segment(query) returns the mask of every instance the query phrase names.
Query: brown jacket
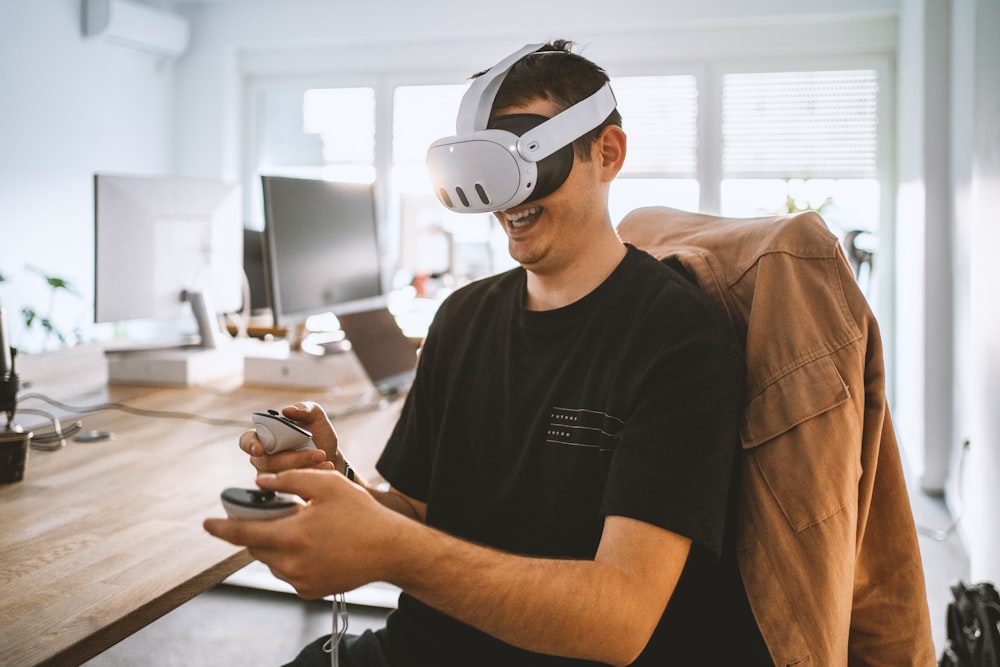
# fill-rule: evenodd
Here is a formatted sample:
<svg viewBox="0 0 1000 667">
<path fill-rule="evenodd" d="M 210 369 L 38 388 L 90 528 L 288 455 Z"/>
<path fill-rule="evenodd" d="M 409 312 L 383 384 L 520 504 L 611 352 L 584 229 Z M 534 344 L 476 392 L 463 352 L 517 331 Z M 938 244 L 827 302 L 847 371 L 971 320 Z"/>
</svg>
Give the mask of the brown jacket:
<svg viewBox="0 0 1000 667">
<path fill-rule="evenodd" d="M 702 288 L 724 307 L 745 343 L 747 363 L 747 402 L 741 426 L 743 479 L 738 514 L 738 560 L 752 609 L 776 665 L 935 665 L 920 552 L 896 440 L 885 398 L 883 355 L 877 324 L 834 237 L 815 212 L 773 218 L 727 219 L 663 208 L 645 208 L 628 214 L 618 229 L 622 239 L 662 259 L 674 255 L 694 276 Z"/>
</svg>

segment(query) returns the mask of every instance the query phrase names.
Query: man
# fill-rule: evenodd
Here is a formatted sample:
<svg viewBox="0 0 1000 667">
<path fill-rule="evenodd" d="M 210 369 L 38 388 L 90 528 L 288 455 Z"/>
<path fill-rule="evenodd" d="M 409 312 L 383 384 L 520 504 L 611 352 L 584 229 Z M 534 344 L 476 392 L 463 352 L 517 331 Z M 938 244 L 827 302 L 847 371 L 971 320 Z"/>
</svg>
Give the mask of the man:
<svg viewBox="0 0 1000 667">
<path fill-rule="evenodd" d="M 379 491 L 360 478 L 348 481 L 332 425 L 316 404 L 286 407 L 284 414 L 312 431 L 320 452 L 291 452 L 267 457 L 252 432 L 240 438 L 266 489 L 298 494 L 309 502 L 295 516 L 273 522 L 207 520 L 209 533 L 244 546 L 307 599 L 329 595 L 382 579 L 405 591 L 384 630 L 342 644 L 343 665 L 769 664 L 724 535 L 745 372 L 738 344 L 725 317 L 677 271 L 620 241 L 608 216 L 608 189 L 625 159 L 626 139 L 615 110 L 567 139 L 573 146 L 538 163 L 537 184 L 532 166 L 520 167 L 532 191 L 495 211 L 519 268 L 466 286 L 443 303 L 427 336 L 414 384 L 377 468 L 392 487 Z M 526 136 L 548 118 L 565 126 L 563 113 L 606 89 L 607 74 L 561 41 L 543 46 L 486 75 L 503 81 L 488 107 L 490 127 Z M 322 664 L 321 641 L 303 651 L 297 664 Z M 457 188 L 439 195 L 446 204 L 471 196 L 471 189 Z M 491 207 L 497 190 L 489 182 L 479 191 L 483 207 Z"/>
</svg>

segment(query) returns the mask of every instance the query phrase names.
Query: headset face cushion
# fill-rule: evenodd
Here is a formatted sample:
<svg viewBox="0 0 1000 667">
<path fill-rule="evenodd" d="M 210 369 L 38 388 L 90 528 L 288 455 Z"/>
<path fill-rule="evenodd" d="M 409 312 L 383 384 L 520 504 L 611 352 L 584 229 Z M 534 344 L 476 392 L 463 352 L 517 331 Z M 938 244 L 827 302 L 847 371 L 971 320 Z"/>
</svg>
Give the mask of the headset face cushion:
<svg viewBox="0 0 1000 667">
<path fill-rule="evenodd" d="M 537 174 L 536 183 L 532 193 L 523 203 L 531 202 L 546 196 L 558 189 L 565 181 L 573 167 L 574 153 L 571 142 L 537 163 Z M 495 117 L 488 122 L 488 129 L 498 129 L 510 132 L 519 137 L 549 119 L 547 117 L 535 114 L 512 114 Z"/>
</svg>

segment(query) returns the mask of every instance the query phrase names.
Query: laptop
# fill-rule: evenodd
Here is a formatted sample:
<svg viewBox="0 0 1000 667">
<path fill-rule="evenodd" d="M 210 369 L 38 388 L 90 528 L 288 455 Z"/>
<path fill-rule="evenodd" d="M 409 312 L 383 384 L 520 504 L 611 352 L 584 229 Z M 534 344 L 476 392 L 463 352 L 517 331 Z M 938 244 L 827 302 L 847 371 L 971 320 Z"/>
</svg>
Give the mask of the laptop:
<svg viewBox="0 0 1000 667">
<path fill-rule="evenodd" d="M 395 397 L 408 391 L 413 381 L 417 360 L 417 345 L 401 331 L 390 311 L 384 307 L 337 315 L 342 329 L 364 371 L 382 396 Z"/>
</svg>

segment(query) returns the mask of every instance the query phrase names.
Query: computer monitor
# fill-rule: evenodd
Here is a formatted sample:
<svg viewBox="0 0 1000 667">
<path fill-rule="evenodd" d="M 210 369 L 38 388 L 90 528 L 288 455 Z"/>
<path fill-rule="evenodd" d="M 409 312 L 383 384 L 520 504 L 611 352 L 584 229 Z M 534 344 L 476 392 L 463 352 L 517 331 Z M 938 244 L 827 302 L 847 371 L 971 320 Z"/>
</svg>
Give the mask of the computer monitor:
<svg viewBox="0 0 1000 667">
<path fill-rule="evenodd" d="M 243 231 L 241 189 L 238 184 L 215 180 L 183 177 L 95 174 L 95 322 L 120 322 L 134 320 L 174 321 L 188 318 L 194 313 L 198 325 L 199 345 L 213 347 L 212 337 L 218 329 L 217 313 L 239 311 L 243 297 Z"/>
<path fill-rule="evenodd" d="M 265 266 L 270 304 L 276 326 L 296 327 L 309 316 L 330 312 L 337 314 L 373 308 L 384 304 L 378 231 L 373 185 L 264 175 L 262 179 L 265 220 Z"/>
<path fill-rule="evenodd" d="M 240 310 L 244 293 L 242 197 L 240 185 L 217 180 L 184 177 L 96 174 L 94 178 L 95 206 L 95 323 L 144 320 L 154 332 L 155 340 L 131 340 L 107 350 L 110 380 L 148 384 L 197 384 L 231 372 L 237 367 L 231 352 L 222 350 L 218 314 Z M 183 327 L 197 326 L 197 337 L 193 339 Z"/>
<path fill-rule="evenodd" d="M 244 303 L 244 311 L 248 306 L 252 315 L 259 314 L 269 310 L 266 282 L 264 255 L 264 244 L 263 231 L 249 228 L 244 228 L 243 265 L 247 280 L 249 292 L 249 303 Z"/>
</svg>

